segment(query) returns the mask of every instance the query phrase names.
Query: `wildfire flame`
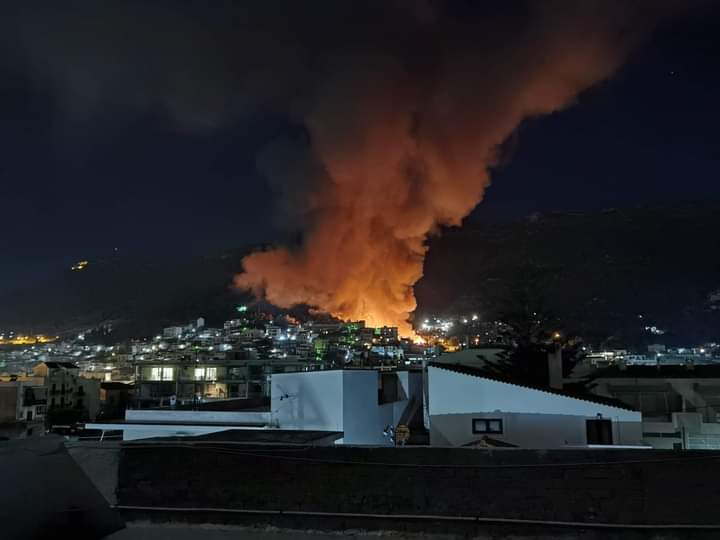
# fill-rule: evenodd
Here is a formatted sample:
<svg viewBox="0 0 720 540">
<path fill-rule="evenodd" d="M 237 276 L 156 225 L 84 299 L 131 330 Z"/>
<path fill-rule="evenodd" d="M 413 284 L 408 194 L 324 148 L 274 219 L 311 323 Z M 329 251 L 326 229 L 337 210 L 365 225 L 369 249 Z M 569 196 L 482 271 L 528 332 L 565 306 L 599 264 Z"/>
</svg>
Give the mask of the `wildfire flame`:
<svg viewBox="0 0 720 540">
<path fill-rule="evenodd" d="M 297 203 L 307 210 L 308 222 L 300 249 L 280 247 L 248 255 L 243 262 L 244 272 L 236 277 L 235 284 L 284 308 L 303 303 L 346 320 L 363 319 L 371 326 L 398 326 L 401 336 L 415 336 L 409 319 L 417 304 L 412 286 L 422 277 L 428 237 L 446 226 L 458 226 L 481 200 L 489 183 L 489 170 L 498 163 L 500 147 L 524 119 L 557 111 L 573 101 L 579 92 L 610 76 L 623 60 L 634 33 L 617 34 L 617 21 L 626 15 L 612 2 L 533 3 L 533 19 L 494 41 L 478 39 L 485 33 L 497 36 L 497 28 L 458 25 L 441 17 L 412 29 L 419 35 L 442 40 L 432 66 L 419 69 L 401 48 L 347 55 L 320 81 L 302 118 L 310 142 L 264 155 L 265 171 L 273 185 L 301 191 Z M 293 184 L 299 174 L 304 181 Z M 282 167 L 276 164 L 291 157 Z"/>
</svg>

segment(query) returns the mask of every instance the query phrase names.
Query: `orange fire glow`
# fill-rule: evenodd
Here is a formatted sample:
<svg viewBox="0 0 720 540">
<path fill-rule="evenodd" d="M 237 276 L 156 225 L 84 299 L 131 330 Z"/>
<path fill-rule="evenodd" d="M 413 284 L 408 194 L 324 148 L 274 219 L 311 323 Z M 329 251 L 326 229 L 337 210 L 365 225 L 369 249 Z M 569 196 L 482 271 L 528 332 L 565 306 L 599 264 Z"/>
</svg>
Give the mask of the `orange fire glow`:
<svg viewBox="0 0 720 540">
<path fill-rule="evenodd" d="M 458 226 L 481 200 L 489 183 L 489 170 L 498 163 L 500 146 L 526 118 L 555 112 L 574 100 L 579 92 L 611 75 L 624 57 L 628 43 L 615 34 L 615 16 L 600 16 L 605 4 L 591 3 L 596 9 L 586 11 L 579 6 L 556 13 L 537 12 L 538 23 L 515 39 L 508 39 L 491 50 L 454 50 L 427 81 L 428 73 L 417 74 L 392 55 L 368 58 L 363 65 L 340 70 L 322 82 L 303 118 L 310 140 L 307 157 L 289 172 L 274 169 L 267 174 L 275 184 L 301 192 L 297 204 L 305 206 L 310 217 L 300 249 L 281 247 L 248 255 L 243 262 L 244 272 L 235 278 L 236 287 L 250 290 L 284 309 L 302 303 L 345 320 L 365 320 L 369 326 L 397 326 L 402 337 L 415 337 L 409 318 L 417 305 L 413 287 L 422 276 L 428 237 L 447 226 Z M 307 162 L 312 162 L 310 187 L 291 185 Z"/>
</svg>

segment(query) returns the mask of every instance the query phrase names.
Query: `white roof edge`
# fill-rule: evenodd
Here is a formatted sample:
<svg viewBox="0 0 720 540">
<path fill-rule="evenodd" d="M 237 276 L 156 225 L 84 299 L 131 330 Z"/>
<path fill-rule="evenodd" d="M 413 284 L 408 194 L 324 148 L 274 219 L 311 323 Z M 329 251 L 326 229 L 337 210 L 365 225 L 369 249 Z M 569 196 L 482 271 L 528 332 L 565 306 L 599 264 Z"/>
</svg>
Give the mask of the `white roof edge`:
<svg viewBox="0 0 720 540">
<path fill-rule="evenodd" d="M 463 372 L 440 366 L 428 366 L 428 370 L 433 369 L 438 369 L 446 372 L 450 372 L 455 374 L 482 380 L 526 390 L 538 392 L 549 395 L 591 404 L 632 413 L 636 413 L 641 414 L 641 411 L 617 405 L 613 405 L 566 394 L 561 391 L 554 392 L 520 384 L 498 380 L 491 377 L 487 377 L 480 374 L 463 373 Z"/>
<path fill-rule="evenodd" d="M 109 431 L 121 431 L 134 429 L 161 430 L 166 429 L 170 430 L 187 429 L 201 429 L 224 430 L 268 430 L 273 429 L 268 426 L 249 426 L 227 425 L 191 424 L 149 424 L 127 423 L 93 423 L 85 423 L 85 429 L 95 429 Z"/>
</svg>

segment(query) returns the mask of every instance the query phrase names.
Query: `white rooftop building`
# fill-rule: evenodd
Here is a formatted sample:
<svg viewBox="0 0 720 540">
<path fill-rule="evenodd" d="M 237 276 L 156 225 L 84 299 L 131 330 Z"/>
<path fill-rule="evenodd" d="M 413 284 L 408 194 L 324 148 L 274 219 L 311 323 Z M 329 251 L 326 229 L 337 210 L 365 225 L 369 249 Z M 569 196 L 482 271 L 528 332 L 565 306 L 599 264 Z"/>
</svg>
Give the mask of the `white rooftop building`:
<svg viewBox="0 0 720 540">
<path fill-rule="evenodd" d="M 386 428 L 408 423 L 414 415 L 421 410 L 422 396 L 422 373 L 418 371 L 397 371 L 385 372 L 372 369 L 362 370 L 352 369 L 274 374 L 271 381 L 271 412 L 274 425 L 282 429 L 329 431 L 343 432 L 344 436 L 337 444 L 374 445 L 393 445 Z"/>
<path fill-rule="evenodd" d="M 405 423 L 422 410 L 422 373 L 418 371 L 387 372 L 369 369 L 279 373 L 272 375 L 270 411 L 189 411 L 166 409 L 126 410 L 125 421 L 87 424 L 86 428 L 106 431 L 122 431 L 124 441 L 157 437 L 198 436 L 233 430 L 258 430 L 295 432 L 338 433 L 337 444 L 376 445 L 393 445 L 387 429 Z"/>
<path fill-rule="evenodd" d="M 618 405 L 609 404 L 610 400 L 592 397 L 580 398 L 565 394 L 560 391 L 538 389 L 487 378 L 471 368 L 445 365 L 430 365 L 427 371 L 427 414 L 429 421 L 431 446 L 511 446 L 540 449 L 571 447 L 615 446 L 642 446 L 642 432 L 641 413 Z"/>
</svg>

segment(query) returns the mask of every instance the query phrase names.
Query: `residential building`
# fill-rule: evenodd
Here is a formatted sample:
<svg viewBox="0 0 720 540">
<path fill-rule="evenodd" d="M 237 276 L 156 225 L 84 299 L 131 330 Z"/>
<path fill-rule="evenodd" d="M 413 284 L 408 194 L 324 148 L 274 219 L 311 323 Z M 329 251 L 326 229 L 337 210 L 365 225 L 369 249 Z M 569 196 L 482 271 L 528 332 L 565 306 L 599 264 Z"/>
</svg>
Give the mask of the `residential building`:
<svg viewBox="0 0 720 540">
<path fill-rule="evenodd" d="M 642 412 L 643 420 L 643 441 L 657 448 L 702 449 L 720 449 L 720 365 L 689 365 L 684 366 L 676 365 L 652 366 L 631 366 L 610 368 L 597 373 L 594 385 L 593 392 L 603 396 L 612 397 Z"/>
<path fill-rule="evenodd" d="M 48 361 L 39 364 L 33 368 L 33 377 L 42 379 L 48 393 L 48 410 L 72 410 L 79 416 L 93 420 L 98 414 L 100 407 L 100 380 L 83 378 L 79 374 L 80 369 L 78 365 L 70 362 L 55 362 Z"/>
<path fill-rule="evenodd" d="M 283 331 L 283 330 L 280 326 L 267 324 L 265 328 L 266 328 L 266 336 L 272 339 L 276 339 L 278 338 L 282 335 Z"/>
<path fill-rule="evenodd" d="M 132 403 L 133 391 L 134 385 L 118 382 L 102 382 L 100 386 L 100 411 L 98 415 L 98 419 L 102 418 L 103 420 L 124 418 L 125 412 Z"/>
<path fill-rule="evenodd" d="M 198 410 L 181 410 L 169 408 L 161 409 L 127 409 L 122 423 L 100 421 L 85 425 L 89 429 L 100 429 L 104 431 L 122 431 L 124 440 L 164 436 L 193 436 L 240 430 L 258 430 L 296 432 L 332 433 L 338 444 L 394 445 L 393 432 L 401 425 L 409 426 L 420 435 L 422 431 L 422 371 L 416 371 L 343 370 L 274 373 L 272 377 L 270 403 L 249 409 L 244 406 L 256 403 L 248 399 L 228 399 L 211 401 L 198 405 Z"/>
<path fill-rule="evenodd" d="M 31 422 L 43 419 L 46 413 L 47 399 L 47 390 L 41 378 L 27 377 L 19 378 L 13 377 L 3 379 L 0 383 L 0 423 Z"/>
<path fill-rule="evenodd" d="M 398 341 L 399 337 L 398 328 L 396 327 L 391 327 L 383 326 L 378 329 L 380 338 L 384 341 Z"/>
<path fill-rule="evenodd" d="M 111 422 L 99 421 L 86 424 L 86 429 L 107 432 L 122 432 L 122 440 L 131 440 L 160 437 L 179 437 L 205 435 L 233 430 L 253 430 L 268 429 L 270 422 L 270 411 L 206 411 L 164 410 L 153 409 L 141 410 L 127 409 L 124 421 L 118 422 Z"/>
<path fill-rule="evenodd" d="M 511 446 L 538 449 L 577 447 L 642 445 L 641 414 L 615 401 L 593 396 L 575 396 L 556 390 L 527 387 L 486 376 L 480 370 L 462 366 L 432 363 L 427 369 L 427 416 L 430 433 L 430 443 L 434 446 Z"/>
<path fill-rule="evenodd" d="M 184 327 L 178 326 L 168 327 L 163 329 L 162 333 L 162 337 L 166 339 L 178 339 L 183 333 Z"/>
<path fill-rule="evenodd" d="M 135 362 L 135 402 L 138 407 L 146 407 L 169 403 L 170 398 L 174 397 L 177 403 L 182 404 L 229 398 L 255 398 L 270 395 L 269 378 L 272 373 L 305 370 L 308 366 L 302 358 L 282 358 L 260 359 L 244 351 L 210 352 L 197 352 L 175 351 L 143 358 L 138 358 Z"/>
<path fill-rule="evenodd" d="M 271 403 L 272 425 L 281 429 L 343 432 L 343 437 L 336 443 L 360 445 L 393 445 L 392 433 L 399 424 L 409 425 L 422 412 L 422 371 L 383 371 L 371 369 L 348 369 L 307 372 L 273 374 L 271 382 Z"/>
</svg>

